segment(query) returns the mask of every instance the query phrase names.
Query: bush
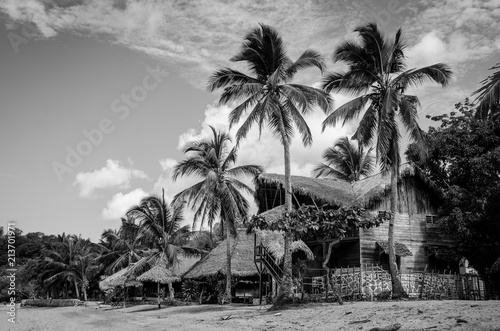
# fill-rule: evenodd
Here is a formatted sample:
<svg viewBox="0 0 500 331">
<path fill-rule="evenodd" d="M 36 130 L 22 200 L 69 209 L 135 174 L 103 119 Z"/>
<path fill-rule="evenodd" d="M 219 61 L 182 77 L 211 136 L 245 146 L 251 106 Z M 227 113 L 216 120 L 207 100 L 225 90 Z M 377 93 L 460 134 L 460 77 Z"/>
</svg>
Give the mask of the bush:
<svg viewBox="0 0 500 331">
<path fill-rule="evenodd" d="M 200 283 L 192 280 L 185 280 L 182 285 L 181 289 L 182 289 L 183 300 L 185 301 L 192 302 L 196 301 L 199 299 L 200 291 Z"/>
</svg>

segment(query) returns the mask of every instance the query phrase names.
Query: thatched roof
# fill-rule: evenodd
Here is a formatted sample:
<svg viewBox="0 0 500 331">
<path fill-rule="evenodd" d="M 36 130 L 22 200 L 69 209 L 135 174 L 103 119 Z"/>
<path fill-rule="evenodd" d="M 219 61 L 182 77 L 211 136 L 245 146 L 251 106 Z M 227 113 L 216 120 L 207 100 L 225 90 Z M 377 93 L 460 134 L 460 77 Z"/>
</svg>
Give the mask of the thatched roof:
<svg viewBox="0 0 500 331">
<path fill-rule="evenodd" d="M 247 234 L 245 230 L 239 229 L 237 238 L 232 238 L 231 263 L 231 270 L 233 275 L 245 277 L 248 276 L 258 275 L 258 272 L 254 263 L 254 234 Z M 226 261 L 226 240 L 223 241 L 208 254 L 190 268 L 187 272 L 182 275 L 182 278 L 191 279 L 196 279 L 201 278 L 219 273 L 225 274 L 227 265 Z"/>
<path fill-rule="evenodd" d="M 310 197 L 319 205 L 326 203 L 333 206 L 361 205 L 368 208 L 376 201 L 389 194 L 390 190 L 390 173 L 378 173 L 355 182 L 350 183 L 340 179 L 324 178 L 314 178 L 299 176 L 291 176 L 292 188 L 293 193 Z M 438 188 L 417 168 L 408 164 L 403 164 L 400 169 L 400 178 L 407 178 L 413 177 L 418 179 L 432 194 L 439 194 Z M 276 174 L 263 173 L 256 177 L 255 182 L 257 186 L 256 196 L 261 204 L 263 200 L 263 193 L 259 191 L 269 184 L 275 186 L 284 185 L 284 175 Z"/>
<path fill-rule="evenodd" d="M 167 267 L 165 263 L 160 263 L 155 266 L 149 270 L 145 272 L 135 279 L 142 282 L 159 282 L 163 284 L 174 282 L 177 282 L 181 280 L 181 275 L 191 268 L 194 264 L 200 260 L 199 258 L 195 257 L 187 257 L 180 255 L 182 256 L 178 256 L 178 263 L 171 267 Z"/>
<path fill-rule="evenodd" d="M 397 256 L 403 257 L 407 256 L 411 256 L 413 255 L 411 251 L 407 248 L 407 246 L 401 243 L 397 242 L 394 243 L 395 248 L 395 252 Z M 384 253 L 388 254 L 388 248 L 389 246 L 388 241 L 377 241 L 377 243 Z"/>
<path fill-rule="evenodd" d="M 345 181 L 336 179 L 323 179 L 298 176 L 291 176 L 292 186 L 293 193 L 309 196 L 319 203 L 322 204 L 327 203 L 333 205 L 341 205 L 351 203 L 354 198 L 353 192 L 351 184 Z M 284 185 L 284 175 L 276 174 L 262 173 L 256 178 L 256 182 L 262 185 L 263 184 Z"/>
<path fill-rule="evenodd" d="M 165 263 L 160 263 L 155 266 L 146 272 L 137 277 L 136 280 L 142 282 L 155 282 L 163 284 L 171 283 L 181 281 L 180 277 L 174 274 L 170 269 L 166 267 Z"/>
<path fill-rule="evenodd" d="M 139 286 L 143 284 L 135 280 L 134 279 L 131 272 L 132 266 L 129 266 L 107 277 L 103 280 L 99 282 L 99 288 L 104 291 L 111 288 L 121 286 L 127 286 L 125 287 L 134 286 Z"/>
</svg>

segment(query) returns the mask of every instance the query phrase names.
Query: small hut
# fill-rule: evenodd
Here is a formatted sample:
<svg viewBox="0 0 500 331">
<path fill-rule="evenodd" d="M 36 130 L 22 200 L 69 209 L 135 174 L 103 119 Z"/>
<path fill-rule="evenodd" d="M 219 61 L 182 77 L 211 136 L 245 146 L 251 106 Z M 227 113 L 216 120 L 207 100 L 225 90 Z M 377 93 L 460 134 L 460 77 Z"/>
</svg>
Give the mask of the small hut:
<svg viewBox="0 0 500 331">
<path fill-rule="evenodd" d="M 157 293 L 158 303 L 158 307 L 160 310 L 161 306 L 160 284 L 168 284 L 169 288 L 170 295 L 170 299 L 173 299 L 174 295 L 174 291 L 172 285 L 172 283 L 180 281 L 180 277 L 176 275 L 168 268 L 164 262 L 161 262 L 149 270 L 137 277 L 137 281 L 144 282 L 153 282 L 157 283 L 158 288 Z"/>
<path fill-rule="evenodd" d="M 254 263 L 254 234 L 247 234 L 245 229 L 239 229 L 237 237 L 232 239 L 231 262 L 231 266 L 232 274 L 236 276 L 245 277 L 257 276 L 258 272 Z M 208 254 L 196 263 L 186 272 L 182 276 L 183 279 L 199 279 L 220 273 L 225 275 L 227 264 L 226 241 L 224 240 Z"/>
<path fill-rule="evenodd" d="M 156 296 L 161 292 L 158 285 L 172 283 L 168 287 L 171 297 L 181 292 L 181 286 L 180 284 L 181 276 L 197 262 L 201 259 L 199 257 L 185 256 L 181 254 L 177 257 L 178 263 L 167 268 L 166 265 L 159 264 L 139 276 L 136 278 L 144 284 L 144 294 L 147 298 L 153 296 L 152 293 Z M 169 279 L 174 281 L 170 282 L 169 283 Z"/>
<path fill-rule="evenodd" d="M 137 287 L 142 286 L 142 282 L 136 281 L 132 271 L 134 265 L 131 265 L 123 269 L 122 269 L 99 282 L 99 288 L 103 291 L 107 291 L 114 288 L 119 287 L 123 287 L 124 293 L 124 301 L 123 303 L 125 308 L 126 303 L 127 293 L 127 287 Z"/>
<path fill-rule="evenodd" d="M 232 275 L 240 277 L 240 283 L 234 284 L 235 292 L 232 296 L 237 300 L 250 298 L 258 296 L 257 286 L 259 279 L 259 272 L 254 262 L 254 242 L 255 238 L 254 234 L 247 234 L 245 229 L 239 229 L 237 233 L 237 237 L 232 239 L 231 262 L 231 269 Z M 224 240 L 208 254 L 195 264 L 186 272 L 182 276 L 183 279 L 205 280 L 209 276 L 222 275 L 226 275 L 227 262 L 226 241 Z"/>
</svg>

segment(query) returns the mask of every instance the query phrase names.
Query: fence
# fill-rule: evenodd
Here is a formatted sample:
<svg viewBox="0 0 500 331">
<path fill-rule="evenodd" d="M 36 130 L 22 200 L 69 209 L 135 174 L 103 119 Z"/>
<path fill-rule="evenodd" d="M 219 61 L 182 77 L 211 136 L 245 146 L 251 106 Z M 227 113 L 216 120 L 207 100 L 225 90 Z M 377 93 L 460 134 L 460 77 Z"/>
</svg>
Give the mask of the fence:
<svg viewBox="0 0 500 331">
<path fill-rule="evenodd" d="M 303 277 L 301 284 L 301 290 L 297 288 L 296 292 L 301 292 L 313 295 L 327 296 L 334 293 L 344 298 L 370 300 L 390 297 L 392 287 L 390 274 L 378 265 L 365 265 L 361 267 L 353 267 L 330 269 L 312 269 L 308 271 L 321 276 L 311 277 Z M 441 272 L 415 271 L 403 271 L 400 275 L 403 288 L 410 297 L 425 299 L 448 299 L 473 300 L 498 299 L 497 291 L 492 289 L 491 284 L 484 281 L 482 277 L 477 275 L 463 275 Z"/>
</svg>

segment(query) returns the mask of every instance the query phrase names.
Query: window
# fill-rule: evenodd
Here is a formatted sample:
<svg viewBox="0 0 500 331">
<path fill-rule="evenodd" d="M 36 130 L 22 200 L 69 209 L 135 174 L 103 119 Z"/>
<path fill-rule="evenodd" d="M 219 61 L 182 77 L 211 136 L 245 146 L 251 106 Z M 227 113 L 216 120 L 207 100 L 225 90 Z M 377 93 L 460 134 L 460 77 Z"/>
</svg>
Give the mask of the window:
<svg viewBox="0 0 500 331">
<path fill-rule="evenodd" d="M 426 215 L 426 224 L 437 224 L 437 216 L 435 215 Z"/>
</svg>

